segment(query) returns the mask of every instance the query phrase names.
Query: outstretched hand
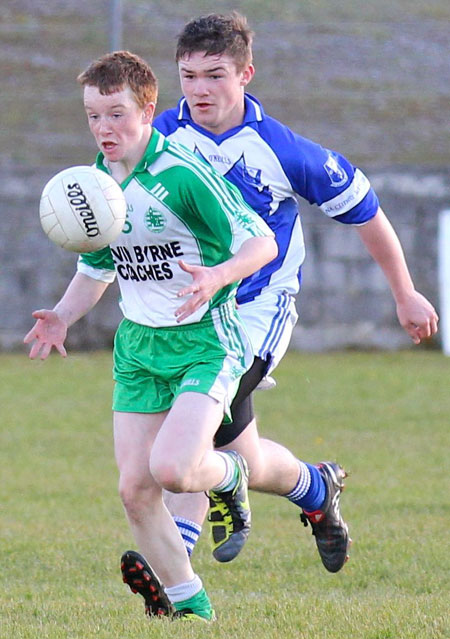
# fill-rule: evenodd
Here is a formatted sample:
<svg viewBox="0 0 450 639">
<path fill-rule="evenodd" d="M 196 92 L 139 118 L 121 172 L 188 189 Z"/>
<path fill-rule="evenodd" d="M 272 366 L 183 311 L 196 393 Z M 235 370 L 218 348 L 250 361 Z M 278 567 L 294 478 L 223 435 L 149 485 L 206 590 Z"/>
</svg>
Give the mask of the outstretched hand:
<svg viewBox="0 0 450 639">
<path fill-rule="evenodd" d="M 34 326 L 24 338 L 24 343 L 28 344 L 34 342 L 30 351 L 29 357 L 32 359 L 39 357 L 43 360 L 47 358 L 53 347 L 65 358 L 67 354 L 64 343 L 67 333 L 67 325 L 65 321 L 61 319 L 55 311 L 43 309 L 32 312 L 32 316 L 37 320 Z"/>
<path fill-rule="evenodd" d="M 401 303 L 397 303 L 397 314 L 400 324 L 409 335 L 415 344 L 419 344 L 424 339 L 430 338 L 437 332 L 439 318 L 436 311 L 430 302 L 422 295 L 415 290 L 413 294 Z"/>
<path fill-rule="evenodd" d="M 182 270 L 192 275 L 193 283 L 178 292 L 178 297 L 183 297 L 187 295 L 192 295 L 187 301 L 174 312 L 178 322 L 181 322 L 197 310 L 212 298 L 216 292 L 222 288 L 225 284 L 221 270 L 217 267 L 208 267 L 188 264 L 181 259 L 178 264 Z"/>
</svg>

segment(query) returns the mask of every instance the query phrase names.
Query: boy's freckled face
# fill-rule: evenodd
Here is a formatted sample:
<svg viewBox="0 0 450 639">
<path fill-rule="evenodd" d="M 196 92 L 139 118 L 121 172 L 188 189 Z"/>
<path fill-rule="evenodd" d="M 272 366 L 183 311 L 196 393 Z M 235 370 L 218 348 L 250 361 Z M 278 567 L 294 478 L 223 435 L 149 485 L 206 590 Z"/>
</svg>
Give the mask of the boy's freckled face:
<svg viewBox="0 0 450 639">
<path fill-rule="evenodd" d="M 126 159 L 140 144 L 147 130 L 148 121 L 145 120 L 143 109 L 139 107 L 132 92 L 128 87 L 107 95 L 102 95 L 97 87 L 87 85 L 84 89 L 84 104 L 88 119 L 90 129 L 96 141 L 98 147 L 109 161 L 114 162 Z"/>
</svg>

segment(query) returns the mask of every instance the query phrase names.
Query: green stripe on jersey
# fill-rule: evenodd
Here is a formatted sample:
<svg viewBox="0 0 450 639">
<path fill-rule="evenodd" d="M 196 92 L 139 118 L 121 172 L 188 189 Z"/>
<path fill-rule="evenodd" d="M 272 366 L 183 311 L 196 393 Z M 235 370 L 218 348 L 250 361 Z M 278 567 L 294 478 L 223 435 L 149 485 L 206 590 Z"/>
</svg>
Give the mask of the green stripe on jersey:
<svg viewBox="0 0 450 639">
<path fill-rule="evenodd" d="M 127 204 L 127 221 L 125 229 L 111 246 L 100 252 L 81 255 L 80 261 L 92 269 L 116 270 L 121 291 L 121 307 L 125 317 L 137 323 L 150 326 L 176 326 L 175 311 L 184 301 L 177 297 L 178 291 L 193 282 L 191 275 L 183 271 L 179 264 L 180 258 L 188 263 L 210 267 L 230 259 L 243 243 L 251 237 L 273 235 L 261 218 L 246 204 L 238 190 L 210 166 L 179 145 L 168 141 L 154 128 L 145 154 L 130 176 L 122 184 Z M 238 281 L 222 289 L 186 322 L 197 322 L 208 310 L 226 302 L 238 286 Z M 108 172 L 103 155 L 98 154 L 97 167 Z"/>
<path fill-rule="evenodd" d="M 200 160 L 188 150 L 181 145 L 171 142 L 168 151 L 170 154 L 181 159 L 189 165 L 196 174 L 208 184 L 212 191 L 216 196 L 220 196 L 225 212 L 229 214 L 245 227 L 254 236 L 267 236 L 267 227 L 260 217 L 245 201 L 242 195 L 235 185 L 234 185 L 214 170 L 212 166 Z"/>
</svg>

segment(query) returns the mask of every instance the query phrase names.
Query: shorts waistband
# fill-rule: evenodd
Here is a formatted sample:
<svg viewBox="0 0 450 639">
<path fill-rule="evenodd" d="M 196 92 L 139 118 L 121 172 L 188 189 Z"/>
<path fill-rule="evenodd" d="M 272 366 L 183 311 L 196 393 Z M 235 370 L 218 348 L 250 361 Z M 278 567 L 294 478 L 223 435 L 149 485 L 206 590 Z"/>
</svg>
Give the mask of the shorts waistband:
<svg viewBox="0 0 450 639">
<path fill-rule="evenodd" d="M 170 332 L 174 331 L 178 332 L 185 331 L 190 331 L 207 327 L 213 325 L 214 321 L 213 316 L 213 312 L 220 312 L 220 309 L 227 309 L 231 310 L 236 309 L 235 298 L 208 310 L 202 318 L 196 322 L 180 324 L 168 326 L 154 327 L 138 323 L 125 317 L 122 321 L 131 324 L 129 325 L 139 326 L 150 331 L 161 332 Z"/>
</svg>

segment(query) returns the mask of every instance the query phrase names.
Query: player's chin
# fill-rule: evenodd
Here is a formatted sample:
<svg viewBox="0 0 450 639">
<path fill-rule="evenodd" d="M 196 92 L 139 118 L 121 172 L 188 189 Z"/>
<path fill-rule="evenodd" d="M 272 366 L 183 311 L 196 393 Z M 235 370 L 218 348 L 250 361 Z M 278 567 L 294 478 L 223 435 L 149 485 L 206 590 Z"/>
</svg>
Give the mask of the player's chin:
<svg viewBox="0 0 450 639">
<path fill-rule="evenodd" d="M 215 118 L 214 118 L 210 108 L 195 108 L 194 114 L 195 116 L 195 120 L 200 124 L 204 126 L 215 126 Z"/>
<path fill-rule="evenodd" d="M 116 145 L 113 146 L 109 145 L 107 146 L 102 144 L 101 146 L 100 144 L 100 149 L 106 158 L 110 161 L 118 161 L 121 159 L 121 155 L 119 147 Z"/>
</svg>

